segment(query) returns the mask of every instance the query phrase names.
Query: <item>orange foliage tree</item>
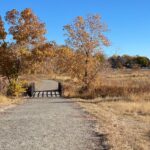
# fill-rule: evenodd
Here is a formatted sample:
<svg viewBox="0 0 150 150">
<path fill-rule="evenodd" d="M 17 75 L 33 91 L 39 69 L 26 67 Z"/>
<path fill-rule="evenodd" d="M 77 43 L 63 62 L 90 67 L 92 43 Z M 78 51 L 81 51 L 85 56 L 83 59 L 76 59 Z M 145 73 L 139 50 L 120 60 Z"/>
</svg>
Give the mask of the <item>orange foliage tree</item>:
<svg viewBox="0 0 150 150">
<path fill-rule="evenodd" d="M 54 53 L 53 61 L 52 63 L 54 67 L 53 69 L 54 73 L 59 74 L 63 74 L 67 75 L 70 71 L 70 68 L 72 64 L 72 59 L 74 55 L 73 51 L 68 47 L 66 46 L 57 46 L 56 48 L 55 46 Z"/>
<path fill-rule="evenodd" d="M 84 20 L 84 18 L 80 16 L 75 19 L 72 24 L 69 24 L 63 27 L 66 32 L 65 36 L 69 37 L 66 39 L 66 43 L 70 48 L 74 50 L 74 55 L 72 58 L 72 64 L 73 65 L 69 66 L 71 75 L 78 78 L 83 84 L 86 90 L 88 88 L 90 84 L 95 78 L 100 69 L 101 65 L 101 61 L 99 61 L 100 56 L 103 55 L 102 50 L 102 46 L 109 46 L 110 44 L 109 40 L 108 40 L 104 34 L 108 30 L 106 24 L 102 23 L 101 18 L 99 15 L 89 15 Z"/>
<path fill-rule="evenodd" d="M 34 66 L 42 61 L 44 56 L 44 55 L 49 52 L 44 51 L 44 48 L 50 47 L 49 46 L 45 41 L 45 32 L 46 34 L 45 24 L 39 21 L 38 17 L 33 13 L 31 9 L 26 9 L 20 12 L 15 9 L 12 10 L 7 12 L 5 18 L 6 22 L 9 26 L 8 33 L 6 33 L 4 26 L 4 22 L 0 16 L 0 73 L 2 76 L 6 76 L 8 79 L 10 83 L 12 79 L 13 80 L 17 80 L 19 75 L 22 73 L 24 73 L 29 70 Z M 8 41 L 6 36 L 9 34 L 11 35 L 13 39 Z"/>
<path fill-rule="evenodd" d="M 48 58 L 51 54 L 51 44 L 47 43 L 46 44 L 45 33 L 46 33 L 45 24 L 40 21 L 37 16 L 33 13 L 31 9 L 26 9 L 20 12 L 15 9 L 12 10 L 7 12 L 5 18 L 5 23 L 8 23 L 8 34 L 5 30 L 4 26 L 4 22 L 0 16 L 0 75 L 1 75 L 8 78 L 9 83 L 8 90 L 10 95 L 18 95 L 20 91 L 21 93 L 23 90 L 19 80 L 18 79 L 19 75 L 26 73 L 36 72 L 34 71 L 36 70 L 40 71 L 41 66 L 46 58 Z M 7 40 L 7 34 L 11 35 L 12 39 Z"/>
</svg>

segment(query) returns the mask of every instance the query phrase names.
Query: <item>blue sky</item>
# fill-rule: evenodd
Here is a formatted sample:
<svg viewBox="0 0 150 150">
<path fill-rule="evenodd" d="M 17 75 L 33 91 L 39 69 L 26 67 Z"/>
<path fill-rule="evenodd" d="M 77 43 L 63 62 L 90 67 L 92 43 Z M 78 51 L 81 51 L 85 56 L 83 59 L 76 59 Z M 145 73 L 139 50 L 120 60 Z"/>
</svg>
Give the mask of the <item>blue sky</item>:
<svg viewBox="0 0 150 150">
<path fill-rule="evenodd" d="M 97 13 L 101 14 L 103 21 L 107 23 L 110 30 L 107 34 L 113 46 L 103 49 L 107 55 L 119 54 L 141 55 L 150 57 L 150 0 L 0 0 L 0 15 L 4 16 L 6 11 L 10 10 L 14 8 L 20 10 L 27 8 L 32 8 L 33 10 L 40 19 L 42 21 L 46 23 L 47 32 L 47 36 L 48 40 L 55 40 L 59 44 L 63 44 L 65 39 L 63 29 L 62 31 L 64 25 L 71 22 L 75 17 L 80 15 L 85 16 L 92 13 L 94 14 Z"/>
</svg>

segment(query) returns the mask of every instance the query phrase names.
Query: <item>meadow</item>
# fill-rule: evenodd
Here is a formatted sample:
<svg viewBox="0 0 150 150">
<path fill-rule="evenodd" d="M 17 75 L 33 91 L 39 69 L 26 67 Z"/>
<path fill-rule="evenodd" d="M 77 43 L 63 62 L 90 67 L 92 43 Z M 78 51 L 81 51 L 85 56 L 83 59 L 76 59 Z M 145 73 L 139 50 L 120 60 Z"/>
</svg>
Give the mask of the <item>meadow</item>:
<svg viewBox="0 0 150 150">
<path fill-rule="evenodd" d="M 94 116 L 97 123 L 96 131 L 102 134 L 106 135 L 108 142 L 112 147 L 112 149 L 117 150 L 125 150 L 123 149 L 132 150 L 149 150 L 150 148 L 150 90 L 150 70 L 115 70 L 108 74 L 105 74 L 105 78 L 104 82 L 100 82 L 102 86 L 105 86 L 105 91 L 103 88 L 102 94 L 106 94 L 101 97 L 91 100 L 87 101 L 85 100 L 78 102 L 83 109 Z"/>
</svg>

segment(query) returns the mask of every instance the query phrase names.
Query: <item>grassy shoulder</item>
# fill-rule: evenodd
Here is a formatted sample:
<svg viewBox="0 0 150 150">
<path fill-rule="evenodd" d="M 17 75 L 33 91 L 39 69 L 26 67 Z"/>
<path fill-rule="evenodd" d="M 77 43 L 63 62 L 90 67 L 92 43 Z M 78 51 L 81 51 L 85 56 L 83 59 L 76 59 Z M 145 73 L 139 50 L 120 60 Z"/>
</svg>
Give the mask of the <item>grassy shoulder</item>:
<svg viewBox="0 0 150 150">
<path fill-rule="evenodd" d="M 150 136 L 150 102 L 125 102 L 121 101 L 111 102 L 103 102 L 105 101 L 97 102 L 92 102 L 88 103 L 83 101 L 81 101 L 77 103 L 79 103 L 81 107 L 91 114 L 94 115 L 97 121 L 97 129 L 95 129 L 99 132 L 103 132 L 107 136 L 109 143 L 113 148 L 111 149 L 116 150 L 149 150 L 150 148 L 150 142 L 149 144 Z"/>
<path fill-rule="evenodd" d="M 22 102 L 21 98 L 11 98 L 1 95 L 0 96 L 0 107 L 11 105 L 16 105 L 22 103 Z"/>
<path fill-rule="evenodd" d="M 96 131 L 107 136 L 108 141 L 113 150 L 149 150 L 150 148 L 150 88 L 150 70 L 114 70 L 107 73 L 101 74 L 99 79 L 95 84 L 91 90 L 91 91 L 84 93 L 86 95 L 80 95 L 79 91 L 80 87 L 74 82 L 66 82 L 64 85 L 64 95 L 68 98 L 75 98 L 74 100 L 87 112 L 94 116 L 97 122 Z M 100 97 L 93 100 L 88 100 L 92 97 Z M 85 99 L 78 99 L 78 97 L 82 98 L 84 96 Z M 89 98 L 87 101 L 86 97 Z"/>
</svg>

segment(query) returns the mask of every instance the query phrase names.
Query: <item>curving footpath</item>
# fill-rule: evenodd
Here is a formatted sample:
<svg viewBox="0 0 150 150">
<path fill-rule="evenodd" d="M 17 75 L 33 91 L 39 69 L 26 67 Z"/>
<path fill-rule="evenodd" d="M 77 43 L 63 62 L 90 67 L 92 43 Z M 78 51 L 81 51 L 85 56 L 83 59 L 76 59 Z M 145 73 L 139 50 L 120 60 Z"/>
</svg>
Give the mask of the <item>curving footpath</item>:
<svg viewBox="0 0 150 150">
<path fill-rule="evenodd" d="M 97 150 L 102 149 L 99 144 L 99 139 L 95 135 L 93 131 L 93 122 L 89 119 L 89 115 L 82 111 L 76 104 L 65 99 L 59 98 L 41 98 L 37 99 L 28 99 L 25 103 L 14 108 L 12 108 L 0 113 L 0 150 Z M 48 81 L 43 81 L 43 87 L 50 86 Z"/>
</svg>

